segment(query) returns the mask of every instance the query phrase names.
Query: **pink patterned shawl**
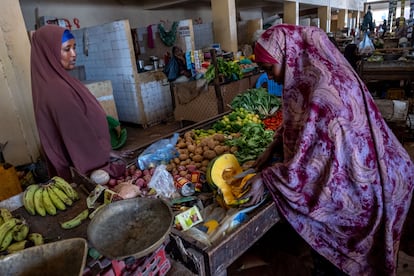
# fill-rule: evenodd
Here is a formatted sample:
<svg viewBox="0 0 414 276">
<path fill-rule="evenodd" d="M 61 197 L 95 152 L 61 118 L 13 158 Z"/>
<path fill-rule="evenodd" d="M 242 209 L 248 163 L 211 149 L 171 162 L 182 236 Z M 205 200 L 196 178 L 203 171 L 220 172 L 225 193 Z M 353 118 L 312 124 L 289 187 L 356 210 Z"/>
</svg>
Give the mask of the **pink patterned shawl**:
<svg viewBox="0 0 414 276">
<path fill-rule="evenodd" d="M 411 201 L 414 179 L 414 166 L 405 150 L 384 121 L 367 88 L 344 57 L 329 40 L 323 30 L 313 27 L 305 27 L 289 25 L 277 25 L 267 30 L 257 42 L 272 58 L 285 66 L 283 101 L 283 133 L 284 162 L 265 168 L 262 172 L 263 180 L 277 205 L 280 212 L 294 228 L 316 251 L 349 275 L 392 275 L 396 273 L 396 261 L 402 229 Z M 262 58 L 260 51 L 256 51 L 256 62 L 269 62 L 269 57 Z"/>
<path fill-rule="evenodd" d="M 110 154 L 111 148 L 109 130 L 105 112 L 96 99 L 80 81 L 70 76 L 60 63 L 62 35 L 65 29 L 55 25 L 47 25 L 38 29 L 32 37 L 31 64 L 32 94 L 36 121 L 41 143 L 47 159 L 51 176 L 58 175 L 69 181 L 71 181 L 70 166 L 74 167 L 81 173 L 86 174 L 94 169 L 101 168 L 107 170 L 109 174 L 115 177 L 120 176 L 125 170 L 125 164 L 110 163 Z"/>
</svg>

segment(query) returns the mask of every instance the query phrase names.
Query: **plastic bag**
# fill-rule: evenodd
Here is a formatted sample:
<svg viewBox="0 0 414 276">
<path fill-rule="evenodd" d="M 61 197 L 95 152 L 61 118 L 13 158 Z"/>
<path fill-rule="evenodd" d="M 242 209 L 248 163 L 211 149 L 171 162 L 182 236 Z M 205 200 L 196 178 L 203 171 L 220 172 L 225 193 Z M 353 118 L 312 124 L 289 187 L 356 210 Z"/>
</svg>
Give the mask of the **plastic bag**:
<svg viewBox="0 0 414 276">
<path fill-rule="evenodd" d="M 374 44 L 373 43 L 369 37 L 368 33 L 367 31 L 364 35 L 364 39 L 360 42 L 358 46 L 358 50 L 359 54 L 364 55 L 364 54 L 367 55 L 372 54 L 375 50 Z"/>
<path fill-rule="evenodd" d="M 179 137 L 179 133 L 175 133 L 170 139 L 162 139 L 152 144 L 142 152 L 139 156 L 137 160 L 137 166 L 142 170 L 150 168 L 155 167 L 161 164 L 167 164 L 172 159 L 178 156 L 178 152 L 175 147 Z"/>
<path fill-rule="evenodd" d="M 153 176 L 151 178 L 150 182 L 148 183 L 148 187 L 152 188 L 156 191 L 158 195 L 160 195 L 165 198 L 173 198 L 176 193 L 176 189 L 174 184 L 174 180 L 172 176 L 166 169 L 166 165 L 160 165 L 155 168 Z"/>
<path fill-rule="evenodd" d="M 177 61 L 175 57 L 172 57 L 164 69 L 163 72 L 167 77 L 168 79 L 168 81 L 173 81 L 177 79 L 180 75 L 178 62 Z"/>
</svg>

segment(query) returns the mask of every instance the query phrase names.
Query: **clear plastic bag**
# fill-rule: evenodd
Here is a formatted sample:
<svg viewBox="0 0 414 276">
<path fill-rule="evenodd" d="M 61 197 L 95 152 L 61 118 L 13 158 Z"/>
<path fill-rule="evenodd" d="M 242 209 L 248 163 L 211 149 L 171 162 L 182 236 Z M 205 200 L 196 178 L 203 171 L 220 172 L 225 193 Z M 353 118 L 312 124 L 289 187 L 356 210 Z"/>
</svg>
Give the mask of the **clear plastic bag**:
<svg viewBox="0 0 414 276">
<path fill-rule="evenodd" d="M 152 188 L 156 191 L 159 196 L 166 198 L 174 198 L 177 193 L 177 191 L 174 184 L 174 180 L 172 176 L 166 169 L 166 165 L 163 164 L 156 167 L 149 183 L 148 182 L 148 187 Z"/>
<path fill-rule="evenodd" d="M 170 139 L 162 139 L 152 144 L 141 153 L 137 159 L 137 166 L 142 170 L 155 167 L 161 164 L 168 164 L 170 160 L 178 156 L 178 152 L 175 147 L 179 137 L 179 133 L 175 133 Z"/>
</svg>

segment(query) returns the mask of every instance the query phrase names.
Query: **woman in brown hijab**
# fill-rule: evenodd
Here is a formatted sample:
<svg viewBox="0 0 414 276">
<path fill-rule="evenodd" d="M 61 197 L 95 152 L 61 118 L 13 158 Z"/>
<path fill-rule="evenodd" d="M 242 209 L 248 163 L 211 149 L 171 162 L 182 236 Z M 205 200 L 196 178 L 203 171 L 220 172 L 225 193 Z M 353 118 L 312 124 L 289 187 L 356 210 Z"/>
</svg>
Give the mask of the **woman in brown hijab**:
<svg viewBox="0 0 414 276">
<path fill-rule="evenodd" d="M 70 167 L 75 167 L 81 174 L 87 174 L 98 168 L 106 170 L 113 177 L 119 177 L 125 172 L 126 164 L 120 158 L 119 154 L 111 151 L 110 136 L 105 112 L 96 99 L 80 81 L 72 77 L 67 71 L 74 68 L 76 61 L 76 42 L 70 31 L 56 25 L 47 25 L 38 29 L 32 36 L 31 65 L 32 92 L 35 116 L 41 144 L 48 164 L 50 176 L 58 175 L 69 181 L 71 180 Z"/>
</svg>

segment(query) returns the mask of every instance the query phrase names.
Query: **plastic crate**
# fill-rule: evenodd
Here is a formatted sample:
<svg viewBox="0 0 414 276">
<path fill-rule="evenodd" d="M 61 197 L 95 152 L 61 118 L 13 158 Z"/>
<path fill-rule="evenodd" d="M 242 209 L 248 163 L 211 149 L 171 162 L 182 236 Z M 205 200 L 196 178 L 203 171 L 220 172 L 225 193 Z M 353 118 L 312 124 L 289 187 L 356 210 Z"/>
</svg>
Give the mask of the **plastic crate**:
<svg viewBox="0 0 414 276">
<path fill-rule="evenodd" d="M 111 269 L 100 275 L 105 276 L 121 276 L 125 275 L 144 276 L 165 276 L 172 266 L 169 260 L 166 255 L 165 248 L 164 244 L 149 256 L 138 259 L 114 260 L 111 261 Z"/>
</svg>

